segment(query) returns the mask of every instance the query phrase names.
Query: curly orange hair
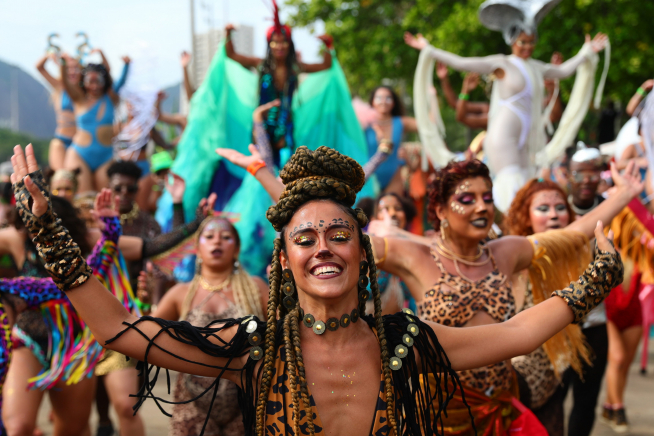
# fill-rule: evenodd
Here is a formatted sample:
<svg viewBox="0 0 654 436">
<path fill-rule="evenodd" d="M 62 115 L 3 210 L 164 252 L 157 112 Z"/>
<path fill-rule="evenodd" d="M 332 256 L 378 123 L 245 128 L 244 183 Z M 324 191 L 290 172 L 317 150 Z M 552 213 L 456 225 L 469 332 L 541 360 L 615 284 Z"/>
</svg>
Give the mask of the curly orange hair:
<svg viewBox="0 0 654 436">
<path fill-rule="evenodd" d="M 571 222 L 575 219 L 575 214 L 568 202 L 566 193 L 558 184 L 550 180 L 538 179 L 533 179 L 528 182 L 517 192 L 506 216 L 505 222 L 511 235 L 522 236 L 528 236 L 534 233 L 531 223 L 529 210 L 534 196 L 539 192 L 544 191 L 555 191 L 559 193 L 564 200 Z"/>
</svg>

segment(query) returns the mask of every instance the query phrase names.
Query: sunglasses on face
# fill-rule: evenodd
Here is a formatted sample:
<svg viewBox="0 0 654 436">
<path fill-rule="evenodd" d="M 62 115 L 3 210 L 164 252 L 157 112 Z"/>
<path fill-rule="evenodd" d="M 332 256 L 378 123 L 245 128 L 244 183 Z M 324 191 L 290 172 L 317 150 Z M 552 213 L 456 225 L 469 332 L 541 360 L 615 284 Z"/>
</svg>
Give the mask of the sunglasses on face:
<svg viewBox="0 0 654 436">
<path fill-rule="evenodd" d="M 376 103 L 391 103 L 393 102 L 393 98 L 390 96 L 375 96 L 373 100 Z"/>
<path fill-rule="evenodd" d="M 52 190 L 52 194 L 56 196 L 62 195 L 73 192 L 73 189 L 69 187 L 61 187 L 63 188 L 54 189 Z"/>
<path fill-rule="evenodd" d="M 572 171 L 571 174 L 571 179 L 578 183 L 579 183 L 583 182 L 586 178 L 587 180 L 593 183 L 599 182 L 600 178 L 600 174 L 599 173 L 589 172 L 582 172 Z"/>
<path fill-rule="evenodd" d="M 102 77 L 96 78 L 90 78 L 89 76 L 85 76 L 84 81 L 84 83 L 85 85 L 96 84 L 100 86 L 104 86 L 105 82 L 103 78 Z"/>
<path fill-rule="evenodd" d="M 136 193 L 138 190 L 138 186 L 136 185 L 117 185 L 112 188 L 115 193 L 122 193 L 125 189 L 127 193 L 132 194 Z"/>
<path fill-rule="evenodd" d="M 287 41 L 279 42 L 271 41 L 269 44 L 270 48 L 274 49 L 279 48 L 286 48 L 290 45 L 289 44 Z"/>
</svg>

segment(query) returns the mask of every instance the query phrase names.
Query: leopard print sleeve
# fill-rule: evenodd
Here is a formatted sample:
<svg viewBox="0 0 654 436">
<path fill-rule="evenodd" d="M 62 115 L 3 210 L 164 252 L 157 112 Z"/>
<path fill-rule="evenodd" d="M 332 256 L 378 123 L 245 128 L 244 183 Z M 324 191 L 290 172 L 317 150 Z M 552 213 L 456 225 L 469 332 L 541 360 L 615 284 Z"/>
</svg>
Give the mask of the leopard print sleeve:
<svg viewBox="0 0 654 436">
<path fill-rule="evenodd" d="M 566 288 L 553 292 L 551 296 L 557 296 L 563 298 L 574 313 L 574 323 L 580 323 L 588 313 L 608 296 L 612 289 L 623 281 L 624 269 L 619 252 L 612 253 L 600 250 L 596 248 L 596 255 L 593 263 L 591 263 L 580 277 L 577 282 L 573 282 Z"/>
<path fill-rule="evenodd" d="M 79 246 L 74 242 L 69 233 L 52 209 L 49 192 L 41 171 L 40 170 L 29 174 L 31 180 L 35 183 L 47 200 L 48 208 L 44 214 L 38 217 L 31 212 L 31 197 L 22 180 L 13 185 L 16 202 L 16 207 L 20 216 L 29 232 L 46 269 L 52 277 L 54 282 L 61 291 L 68 291 L 77 287 L 86 282 L 93 272 L 83 258 Z"/>
</svg>

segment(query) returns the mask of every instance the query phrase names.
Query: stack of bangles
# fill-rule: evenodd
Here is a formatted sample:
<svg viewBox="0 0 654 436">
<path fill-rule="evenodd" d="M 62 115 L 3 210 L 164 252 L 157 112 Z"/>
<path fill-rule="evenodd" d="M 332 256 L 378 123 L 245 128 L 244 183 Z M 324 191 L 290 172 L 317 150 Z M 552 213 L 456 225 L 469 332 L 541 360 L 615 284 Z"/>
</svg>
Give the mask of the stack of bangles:
<svg viewBox="0 0 654 436">
<path fill-rule="evenodd" d="M 461 100 L 468 101 L 469 99 L 469 94 L 465 93 L 460 93 L 458 97 Z"/>
<path fill-rule="evenodd" d="M 258 171 L 262 168 L 266 167 L 266 163 L 262 160 L 257 160 L 251 164 L 247 167 L 247 171 L 252 175 L 255 176 Z"/>
<path fill-rule="evenodd" d="M 644 97 L 645 96 L 647 92 L 641 87 L 639 87 L 636 92 L 638 94 Z"/>
<path fill-rule="evenodd" d="M 390 155 L 392 152 L 393 144 L 391 140 L 387 139 L 381 139 L 378 148 L 379 151 L 385 154 Z"/>
</svg>

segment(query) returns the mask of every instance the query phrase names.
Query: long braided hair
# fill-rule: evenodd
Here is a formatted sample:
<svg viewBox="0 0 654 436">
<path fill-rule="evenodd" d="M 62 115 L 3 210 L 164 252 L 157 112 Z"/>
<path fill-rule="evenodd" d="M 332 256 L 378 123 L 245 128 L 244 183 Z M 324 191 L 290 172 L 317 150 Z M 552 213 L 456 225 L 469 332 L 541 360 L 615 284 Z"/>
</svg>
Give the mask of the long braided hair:
<svg viewBox="0 0 654 436">
<path fill-rule="evenodd" d="M 298 148 L 280 173 L 285 189 L 276 205 L 268 209 L 267 218 L 282 236 L 274 241 L 270 275 L 270 293 L 268 305 L 261 383 L 256 408 L 256 435 L 264 436 L 265 430 L 266 405 L 275 365 L 278 312 L 282 323 L 284 345 L 294 412 L 293 416 L 295 433 L 299 434 L 301 410 L 305 411 L 309 434 L 315 435 L 314 425 L 301 348 L 299 331 L 300 307 L 295 290 L 295 307 L 288 308 L 281 304 L 283 296 L 281 292 L 282 270 L 279 257 L 284 248 L 284 232 L 286 226 L 298 208 L 310 201 L 319 199 L 330 200 L 342 206 L 358 223 L 358 234 L 369 265 L 369 276 L 375 310 L 374 317 L 381 352 L 388 420 L 393 433 L 398 434 L 389 354 L 382 316 L 380 292 L 377 282 L 377 273 L 369 237 L 360 231 L 367 223 L 367 218 L 361 209 L 352 210 L 357 192 L 361 190 L 365 180 L 363 169 L 356 161 L 330 148 L 322 146 L 313 152 L 304 146 Z M 365 302 L 361 302 L 358 308 L 361 315 L 365 315 Z"/>
</svg>

